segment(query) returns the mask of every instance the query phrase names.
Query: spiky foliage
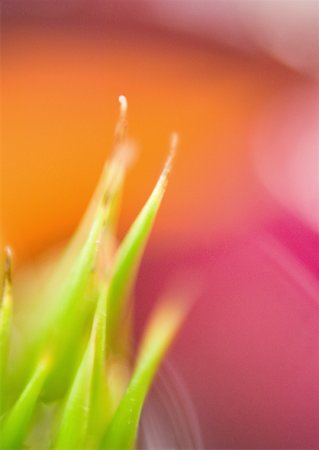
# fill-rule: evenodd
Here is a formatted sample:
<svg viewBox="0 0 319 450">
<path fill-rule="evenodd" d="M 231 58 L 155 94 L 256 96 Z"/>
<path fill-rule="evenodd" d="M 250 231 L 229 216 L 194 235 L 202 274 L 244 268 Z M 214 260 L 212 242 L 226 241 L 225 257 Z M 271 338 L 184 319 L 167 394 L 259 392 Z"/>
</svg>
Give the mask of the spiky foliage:
<svg viewBox="0 0 319 450">
<path fill-rule="evenodd" d="M 171 153 L 152 193 L 121 243 L 117 244 L 115 233 L 120 201 L 127 165 L 130 143 L 126 136 L 126 100 L 122 96 L 120 117 L 116 132 L 113 155 L 106 164 L 95 193 L 78 229 L 58 261 L 50 266 L 50 274 L 30 281 L 32 302 L 20 302 L 30 311 L 17 317 L 20 339 L 16 339 L 12 322 L 12 312 L 15 308 L 11 288 L 11 254 L 7 249 L 6 256 L 0 314 L 1 448 L 6 450 L 26 448 L 81 449 L 132 449 L 136 443 L 139 420 L 144 401 L 157 369 L 185 314 L 185 306 L 165 299 L 159 303 L 148 324 L 134 363 L 131 357 L 132 308 L 130 294 L 142 253 L 164 194 L 172 158 Z"/>
</svg>

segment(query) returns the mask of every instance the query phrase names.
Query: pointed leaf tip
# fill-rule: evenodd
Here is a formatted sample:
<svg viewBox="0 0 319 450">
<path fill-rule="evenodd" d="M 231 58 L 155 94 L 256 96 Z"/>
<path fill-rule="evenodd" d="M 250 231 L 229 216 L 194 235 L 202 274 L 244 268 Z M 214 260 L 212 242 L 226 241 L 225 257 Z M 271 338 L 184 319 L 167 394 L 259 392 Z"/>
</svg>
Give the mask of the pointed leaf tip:
<svg viewBox="0 0 319 450">
<path fill-rule="evenodd" d="M 170 148 L 169 153 L 165 162 L 158 184 L 162 185 L 165 190 L 165 188 L 167 183 L 167 179 L 172 169 L 173 164 L 176 154 L 179 143 L 179 137 L 178 133 L 174 132 L 173 132 L 170 138 Z"/>
<path fill-rule="evenodd" d="M 6 246 L 4 250 L 5 258 L 5 264 L 4 271 L 4 275 L 7 280 L 7 281 L 11 283 L 12 279 L 12 264 L 13 254 L 12 250 L 10 246 Z"/>
<path fill-rule="evenodd" d="M 134 280 L 143 251 L 151 231 L 155 219 L 166 189 L 167 181 L 175 154 L 178 140 L 178 135 L 174 133 L 171 139 L 171 148 L 160 176 L 151 194 L 127 233 L 120 246 L 115 257 L 113 272 L 110 282 L 110 288 L 108 292 L 108 297 L 107 306 L 108 310 L 107 323 L 108 321 L 107 331 L 111 335 L 115 331 L 122 313 L 126 305 L 126 299 Z"/>
<path fill-rule="evenodd" d="M 114 144 L 115 148 L 122 144 L 127 138 L 127 114 L 128 104 L 127 99 L 124 95 L 120 95 L 118 99 L 119 100 L 120 108 L 118 121 L 115 128 Z"/>
<path fill-rule="evenodd" d="M 128 104 L 127 99 L 124 95 L 120 95 L 118 101 L 119 99 L 120 107 L 120 115 L 122 116 L 126 116 L 127 112 Z"/>
</svg>

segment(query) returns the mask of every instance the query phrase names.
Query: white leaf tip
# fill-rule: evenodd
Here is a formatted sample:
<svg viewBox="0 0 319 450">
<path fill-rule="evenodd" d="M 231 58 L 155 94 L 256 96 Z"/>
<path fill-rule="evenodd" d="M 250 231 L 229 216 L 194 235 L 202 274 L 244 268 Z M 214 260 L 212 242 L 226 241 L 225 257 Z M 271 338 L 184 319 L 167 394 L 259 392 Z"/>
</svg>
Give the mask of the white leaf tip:
<svg viewBox="0 0 319 450">
<path fill-rule="evenodd" d="M 126 96 L 122 95 L 120 95 L 118 99 L 120 104 L 120 112 L 122 116 L 126 115 L 128 106 L 128 104 Z"/>
</svg>

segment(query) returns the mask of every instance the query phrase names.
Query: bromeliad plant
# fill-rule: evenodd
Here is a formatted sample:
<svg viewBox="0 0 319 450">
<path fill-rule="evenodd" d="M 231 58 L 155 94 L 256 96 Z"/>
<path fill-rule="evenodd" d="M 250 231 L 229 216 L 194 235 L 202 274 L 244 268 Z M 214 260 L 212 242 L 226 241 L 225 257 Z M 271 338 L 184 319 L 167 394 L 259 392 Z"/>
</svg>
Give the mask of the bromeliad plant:
<svg viewBox="0 0 319 450">
<path fill-rule="evenodd" d="M 116 129 L 113 155 L 106 164 L 100 182 L 78 229 L 59 260 L 50 266 L 50 274 L 31 281 L 32 310 L 27 299 L 23 299 L 29 313 L 21 314 L 12 299 L 11 280 L 11 252 L 6 250 L 0 317 L 1 435 L 1 448 L 6 450 L 26 448 L 79 449 L 132 449 L 136 444 L 140 414 L 152 381 L 162 359 L 182 321 L 186 311 L 185 305 L 165 298 L 157 306 L 149 321 L 133 364 L 131 356 L 132 308 L 129 296 L 142 253 L 164 194 L 176 142 L 172 142 L 173 148 L 152 193 L 121 243 L 117 245 L 115 231 L 121 195 L 127 166 L 130 143 L 126 136 L 126 98 L 120 96 L 121 109 L 119 122 Z M 17 309 L 13 321 L 11 313 Z"/>
</svg>

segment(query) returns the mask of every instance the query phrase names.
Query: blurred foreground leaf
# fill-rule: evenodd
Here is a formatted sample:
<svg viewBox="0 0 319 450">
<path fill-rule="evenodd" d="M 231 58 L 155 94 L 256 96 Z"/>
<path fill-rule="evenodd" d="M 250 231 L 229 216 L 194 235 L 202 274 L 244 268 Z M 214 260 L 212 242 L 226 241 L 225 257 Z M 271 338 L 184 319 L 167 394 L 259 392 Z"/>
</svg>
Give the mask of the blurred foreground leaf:
<svg viewBox="0 0 319 450">
<path fill-rule="evenodd" d="M 45 379 L 48 373 L 50 366 L 50 357 L 46 354 L 42 359 L 38 365 L 33 376 L 27 384 L 18 400 L 3 421 L 1 425 L 1 448 L 8 450 L 17 449 L 21 448 L 24 439 L 28 429 L 32 416 L 35 407 Z"/>
<path fill-rule="evenodd" d="M 128 450 L 133 448 L 136 440 L 140 416 L 143 404 L 151 383 L 158 368 L 163 358 L 182 322 L 188 309 L 188 304 L 183 304 L 175 299 L 169 299 L 160 304 L 153 313 L 144 336 L 134 372 L 126 392 L 106 432 L 101 445 L 101 449 L 119 449 Z"/>
<path fill-rule="evenodd" d="M 4 385 L 5 387 L 7 373 L 6 372 L 7 365 L 11 326 L 12 314 L 12 297 L 11 274 L 12 257 L 11 250 L 7 247 L 5 250 L 5 263 L 3 285 L 0 307 L 0 415 L 3 410 L 5 402 L 4 395 Z"/>
</svg>

